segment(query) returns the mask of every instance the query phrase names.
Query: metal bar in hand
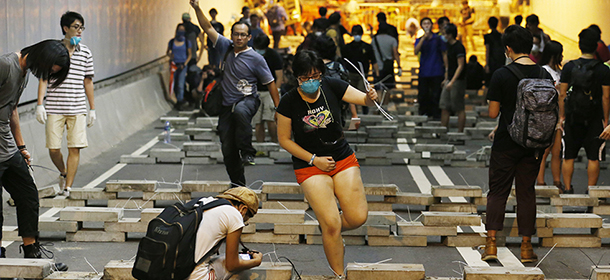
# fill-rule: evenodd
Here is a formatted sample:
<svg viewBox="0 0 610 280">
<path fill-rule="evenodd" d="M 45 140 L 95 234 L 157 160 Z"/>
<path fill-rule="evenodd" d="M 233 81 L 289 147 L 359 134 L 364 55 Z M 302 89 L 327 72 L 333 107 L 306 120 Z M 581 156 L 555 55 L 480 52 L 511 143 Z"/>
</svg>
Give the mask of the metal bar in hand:
<svg viewBox="0 0 610 280">
<path fill-rule="evenodd" d="M 372 87 L 366 78 L 366 77 L 351 61 L 346 58 L 343 58 L 359 73 L 363 80 L 367 89 L 367 91 Z M 382 108 L 376 100 L 373 100 L 377 108 L 381 113 L 381 114 L 389 120 L 393 120 L 393 117 Z M 388 74 L 382 81 L 379 82 L 382 82 L 390 78 Z"/>
</svg>

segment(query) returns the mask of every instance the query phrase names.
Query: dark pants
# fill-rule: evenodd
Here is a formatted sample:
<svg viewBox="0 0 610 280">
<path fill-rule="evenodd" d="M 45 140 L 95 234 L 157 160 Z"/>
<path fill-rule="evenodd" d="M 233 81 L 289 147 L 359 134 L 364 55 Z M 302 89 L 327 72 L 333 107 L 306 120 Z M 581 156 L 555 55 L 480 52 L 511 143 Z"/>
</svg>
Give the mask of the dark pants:
<svg viewBox="0 0 610 280">
<path fill-rule="evenodd" d="M 252 155 L 256 154 L 256 150 L 252 147 L 252 127 L 251 122 L 260 105 L 260 101 L 258 96 L 247 96 L 232 106 L 223 107 L 223 110 L 219 117 L 218 128 L 225 167 L 232 183 L 244 186 L 246 182 L 241 157 L 247 155 Z"/>
<path fill-rule="evenodd" d="M 13 199 L 15 203 L 16 207 L 18 226 L 18 232 L 19 236 L 32 237 L 36 237 L 39 235 L 38 228 L 39 206 L 38 190 L 28 170 L 28 166 L 20 152 L 16 152 L 9 160 L 0 163 L 0 176 L 3 186 Z M 1 204 L 1 188 L 0 190 L 0 228 L 3 224 L 3 216 Z M 2 233 L 0 230 L 0 241 L 2 237 Z"/>
<path fill-rule="evenodd" d="M 391 89 L 396 88 L 396 83 L 394 69 L 394 61 L 392 60 L 384 60 L 382 69 L 380 69 L 379 77 L 378 78 L 380 81 L 384 79 L 386 80 L 382 83 L 388 88 Z M 384 78 L 388 77 L 388 79 Z"/>
<path fill-rule="evenodd" d="M 444 78 L 443 76 L 436 76 L 434 77 L 422 77 L 418 78 L 418 98 L 419 110 L 418 108 L 419 115 L 425 115 L 436 119 L 440 119 L 441 113 L 439 106 L 440 97 L 442 89 L 441 84 Z"/>
<path fill-rule="evenodd" d="M 513 179 L 515 182 L 517 205 L 517 221 L 520 235 L 525 236 L 533 236 L 536 232 L 536 205 L 535 184 L 541 161 L 541 156 L 537 159 L 535 155 L 535 151 L 522 148 L 518 148 L 501 152 L 492 150 L 489 171 L 489 182 L 490 190 L 487 196 L 487 207 L 486 230 L 503 230 L 506 203 L 512 187 Z"/>
</svg>

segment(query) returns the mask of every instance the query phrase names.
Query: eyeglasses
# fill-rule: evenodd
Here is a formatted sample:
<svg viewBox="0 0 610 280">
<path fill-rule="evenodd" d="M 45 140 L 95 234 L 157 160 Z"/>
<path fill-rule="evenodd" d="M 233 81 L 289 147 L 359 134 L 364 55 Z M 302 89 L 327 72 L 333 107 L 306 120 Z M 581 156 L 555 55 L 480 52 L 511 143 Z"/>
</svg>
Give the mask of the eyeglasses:
<svg viewBox="0 0 610 280">
<path fill-rule="evenodd" d="M 301 82 L 305 82 L 309 80 L 315 80 L 320 79 L 320 78 L 322 74 L 319 72 L 309 76 L 299 76 L 297 79 Z"/>
<path fill-rule="evenodd" d="M 247 33 L 232 33 L 232 36 L 240 38 L 238 37 L 242 37 L 245 38 L 249 36 L 249 34 Z"/>
<path fill-rule="evenodd" d="M 84 31 L 85 30 L 85 26 L 83 25 L 84 26 L 78 25 L 74 25 L 69 27 L 72 28 L 76 30 Z"/>
</svg>

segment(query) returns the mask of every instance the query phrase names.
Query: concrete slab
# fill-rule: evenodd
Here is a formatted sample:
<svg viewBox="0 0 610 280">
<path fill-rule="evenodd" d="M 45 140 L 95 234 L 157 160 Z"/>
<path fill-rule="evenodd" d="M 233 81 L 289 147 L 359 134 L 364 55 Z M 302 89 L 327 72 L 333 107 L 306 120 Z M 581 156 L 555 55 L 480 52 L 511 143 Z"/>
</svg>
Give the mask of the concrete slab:
<svg viewBox="0 0 610 280">
<path fill-rule="evenodd" d="M 430 205 L 434 203 L 435 199 L 431 194 L 413 193 L 403 192 L 399 192 L 394 196 L 384 196 L 384 202 L 396 204 L 417 205 Z"/>
<path fill-rule="evenodd" d="M 585 248 L 592 248 L 601 247 L 601 238 L 594 235 L 585 235 L 565 234 L 557 235 L 557 234 L 552 237 L 548 238 L 542 238 L 541 246 L 546 247 L 551 247 L 556 245 L 556 247 L 564 247 Z"/>
<path fill-rule="evenodd" d="M 453 185 L 433 185 L 431 192 L 434 197 L 482 197 L 482 192 L 481 187 L 477 186 Z"/>
<path fill-rule="evenodd" d="M 241 241 L 248 243 L 264 243 L 285 244 L 299 244 L 300 240 L 299 235 L 295 234 L 275 234 L 272 232 L 255 232 L 257 233 L 245 234 L 241 234 Z"/>
<path fill-rule="evenodd" d="M 52 274 L 44 278 L 44 280 L 101 280 L 103 276 L 103 274 L 102 273 L 88 272 L 53 272 Z"/>
<path fill-rule="evenodd" d="M 554 214 L 547 214 L 546 226 L 553 228 L 598 228 L 602 227 L 602 218 L 595 214 L 574 214 L 556 213 Z"/>
<path fill-rule="evenodd" d="M 426 211 L 422 212 L 422 221 L 423 225 L 428 226 L 480 226 L 481 222 L 480 216 L 476 214 L 472 214 L 456 212 L 431 212 Z"/>
<path fill-rule="evenodd" d="M 41 279 L 51 274 L 53 260 L 45 259 L 34 259 L 12 258 L 0 258 L 0 274 L 4 278 L 26 278 Z"/>
<path fill-rule="evenodd" d="M 66 207 L 60 211 L 60 220 L 65 221 L 90 221 L 113 222 L 118 222 L 122 218 L 124 213 L 122 209 L 117 209 L 101 207 Z"/>
<path fill-rule="evenodd" d="M 425 226 L 420 222 L 412 222 L 398 221 L 397 224 L 397 234 L 405 236 L 457 236 L 457 226 Z"/>
<path fill-rule="evenodd" d="M 280 263 L 276 262 L 272 263 L 268 262 L 262 262 L 260 266 L 249 269 L 241 272 L 231 277 L 230 280 L 239 280 L 260 279 L 264 279 L 291 280 L 292 274 L 292 266 L 288 263 Z"/>
<path fill-rule="evenodd" d="M 405 236 L 399 235 L 397 236 L 391 235 L 389 236 L 369 236 L 367 240 L 369 246 L 396 246 L 403 247 L 401 246 L 418 247 L 423 247 L 427 246 L 427 236 Z"/>
<path fill-rule="evenodd" d="M 110 192 L 154 192 L 156 189 L 157 181 L 153 180 L 154 181 L 148 180 L 110 180 L 106 182 L 105 192 Z"/>
<path fill-rule="evenodd" d="M 349 263 L 346 268 L 347 279 L 362 280 L 386 280 L 390 279 L 413 280 L 420 280 L 425 278 L 425 270 L 423 264 L 395 264 L 385 263 L 381 264 L 363 263 Z"/>
<path fill-rule="evenodd" d="M 66 233 L 66 241 L 69 242 L 125 242 L 126 236 L 124 232 L 109 232 L 101 230 L 96 230 L 82 229 L 74 233 L 70 232 Z"/>
<path fill-rule="evenodd" d="M 108 262 L 104 268 L 104 280 L 137 280 L 132 277 L 131 273 L 134 263 L 134 261 L 113 260 L 113 261 Z"/>
<path fill-rule="evenodd" d="M 464 280 L 485 280 L 489 279 L 500 280 L 541 280 L 545 279 L 544 273 L 538 268 L 531 268 L 495 267 L 472 267 L 468 266 L 464 268 L 464 275 L 463 273 Z"/>
</svg>

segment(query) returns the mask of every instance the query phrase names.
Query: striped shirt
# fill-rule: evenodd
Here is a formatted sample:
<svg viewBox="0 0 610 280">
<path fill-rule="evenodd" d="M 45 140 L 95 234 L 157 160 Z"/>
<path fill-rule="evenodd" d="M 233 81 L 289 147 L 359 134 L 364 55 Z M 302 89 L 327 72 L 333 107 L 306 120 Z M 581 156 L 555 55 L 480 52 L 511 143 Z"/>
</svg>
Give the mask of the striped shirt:
<svg viewBox="0 0 610 280">
<path fill-rule="evenodd" d="M 51 81 L 47 89 L 46 106 L 46 110 L 48 114 L 61 115 L 74 115 L 87 114 L 86 97 L 84 86 L 84 81 L 85 77 L 92 77 L 94 74 L 93 59 L 91 51 L 86 45 L 78 44 L 74 52 L 70 58 L 70 68 L 66 79 L 61 85 L 55 88 L 50 88 Z"/>
</svg>

